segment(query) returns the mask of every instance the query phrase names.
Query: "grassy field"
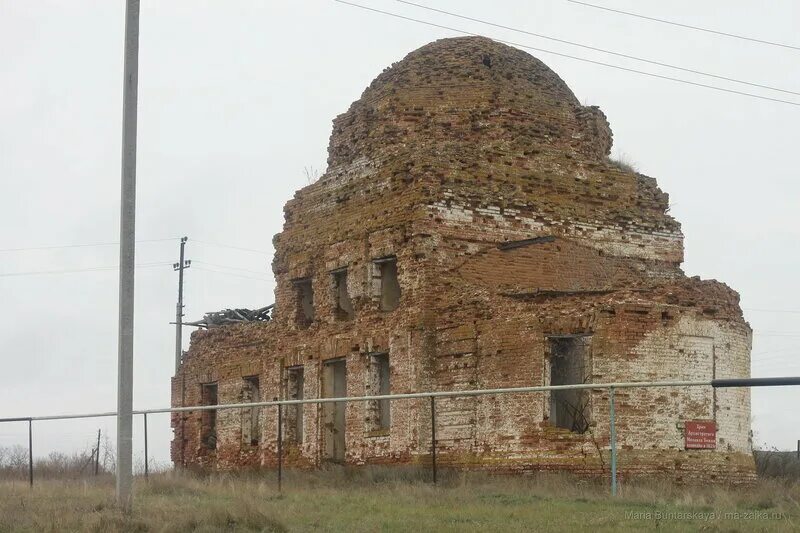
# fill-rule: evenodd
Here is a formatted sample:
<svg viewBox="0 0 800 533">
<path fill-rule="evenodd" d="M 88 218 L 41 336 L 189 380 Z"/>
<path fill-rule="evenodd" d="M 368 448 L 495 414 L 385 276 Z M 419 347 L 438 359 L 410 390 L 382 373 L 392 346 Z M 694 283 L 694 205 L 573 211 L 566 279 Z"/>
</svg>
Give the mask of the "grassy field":
<svg viewBox="0 0 800 533">
<path fill-rule="evenodd" d="M 126 531 L 343 531 L 347 532 L 406 531 L 418 533 L 428 531 L 634 531 L 657 528 L 664 531 L 797 531 L 800 527 L 800 483 L 766 480 L 753 487 L 739 489 L 716 487 L 678 487 L 657 482 L 623 485 L 620 496 L 612 500 L 605 485 L 576 480 L 565 476 L 545 475 L 522 478 L 450 473 L 436 488 L 408 474 L 376 470 L 361 472 L 290 473 L 281 494 L 277 493 L 273 475 L 195 477 L 164 473 L 151 476 L 148 482 L 137 478 L 135 507 L 131 515 L 123 515 L 113 506 L 113 481 L 107 477 L 99 480 L 43 481 L 31 490 L 23 481 L 0 483 L 0 532 Z"/>
</svg>

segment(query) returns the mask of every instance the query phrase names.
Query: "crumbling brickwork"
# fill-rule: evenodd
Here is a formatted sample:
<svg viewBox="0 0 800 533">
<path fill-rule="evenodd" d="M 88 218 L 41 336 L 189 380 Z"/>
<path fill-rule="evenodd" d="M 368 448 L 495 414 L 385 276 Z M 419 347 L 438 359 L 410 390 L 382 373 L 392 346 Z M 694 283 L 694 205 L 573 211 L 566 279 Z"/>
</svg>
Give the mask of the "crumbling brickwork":
<svg viewBox="0 0 800 533">
<path fill-rule="evenodd" d="M 679 224 L 668 213 L 668 198 L 651 178 L 620 168 L 608 159 L 613 133 L 599 108 L 581 106 L 566 84 L 543 63 L 523 52 L 483 37 L 436 40 L 382 72 L 347 112 L 334 119 L 327 173 L 286 203 L 284 230 L 274 238 L 275 309 L 273 320 L 195 331 L 187 356 L 173 380 L 173 405 L 201 405 L 211 384 L 220 403 L 292 398 L 531 386 L 580 381 L 590 383 L 749 376 L 751 330 L 743 319 L 736 292 L 718 282 L 686 277 L 681 270 L 684 243 Z M 533 394 L 444 399 L 437 401 L 437 443 L 441 462 L 459 467 L 514 471 L 562 469 L 590 475 L 607 474 L 609 453 L 609 391 L 593 389 L 581 394 Z M 617 420 L 621 475 L 659 472 L 679 478 L 743 482 L 755 475 L 750 450 L 749 391 L 663 388 L 617 391 Z M 284 447 L 288 464 L 311 467 L 325 462 L 423 464 L 430 460 L 430 409 L 428 400 L 402 400 L 388 406 L 377 402 L 303 406 L 285 414 Z M 212 422 L 198 413 L 173 416 L 175 463 L 220 469 L 273 466 L 276 459 L 276 409 L 262 410 L 220 411 Z M 684 451 L 683 423 L 698 419 L 717 422 L 717 450 Z"/>
</svg>

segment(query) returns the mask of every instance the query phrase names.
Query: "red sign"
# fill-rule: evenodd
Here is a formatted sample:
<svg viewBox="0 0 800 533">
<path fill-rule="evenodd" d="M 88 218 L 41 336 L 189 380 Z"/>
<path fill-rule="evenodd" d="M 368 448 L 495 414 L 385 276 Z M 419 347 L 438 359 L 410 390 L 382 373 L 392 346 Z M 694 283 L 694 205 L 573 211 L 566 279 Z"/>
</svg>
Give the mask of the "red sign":
<svg viewBox="0 0 800 533">
<path fill-rule="evenodd" d="M 712 421 L 685 421 L 685 449 L 716 449 L 716 424 Z"/>
</svg>

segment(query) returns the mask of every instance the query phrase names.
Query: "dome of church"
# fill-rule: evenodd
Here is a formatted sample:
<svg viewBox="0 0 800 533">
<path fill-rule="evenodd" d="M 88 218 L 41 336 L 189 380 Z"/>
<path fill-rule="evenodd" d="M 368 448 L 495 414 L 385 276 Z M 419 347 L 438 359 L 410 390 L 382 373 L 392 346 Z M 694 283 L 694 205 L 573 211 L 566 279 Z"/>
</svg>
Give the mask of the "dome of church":
<svg viewBox="0 0 800 533">
<path fill-rule="evenodd" d="M 538 153 L 556 151 L 591 160 L 603 159 L 611 150 L 611 132 L 605 117 L 597 107 L 583 107 L 564 81 L 544 63 L 525 52 L 483 37 L 460 37 L 439 40 L 419 48 L 383 71 L 345 113 L 335 119 L 329 149 L 329 167 L 347 164 L 361 157 L 374 158 L 382 154 L 406 150 L 411 152 L 433 148 L 452 149 L 484 149 L 520 150 L 527 157 Z"/>
</svg>

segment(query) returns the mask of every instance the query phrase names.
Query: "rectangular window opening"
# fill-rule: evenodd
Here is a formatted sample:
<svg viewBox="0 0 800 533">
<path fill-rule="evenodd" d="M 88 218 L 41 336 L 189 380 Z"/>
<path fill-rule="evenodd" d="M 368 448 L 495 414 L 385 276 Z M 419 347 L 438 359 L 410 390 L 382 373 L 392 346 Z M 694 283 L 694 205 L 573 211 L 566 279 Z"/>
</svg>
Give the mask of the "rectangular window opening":
<svg viewBox="0 0 800 533">
<path fill-rule="evenodd" d="M 258 446 L 261 432 L 260 427 L 260 408 L 256 408 L 242 409 L 242 440 L 243 444 L 253 446 Z M 248 376 L 243 378 L 242 403 L 253 403 L 261 401 L 260 389 L 258 376 Z"/>
<path fill-rule="evenodd" d="M 303 404 L 292 405 L 286 406 L 286 437 L 289 442 L 302 443 L 304 435 Z M 287 400 L 300 400 L 304 399 L 304 367 L 292 367 L 286 369 L 286 374 Z"/>
<path fill-rule="evenodd" d="M 566 336 L 564 337 L 550 337 L 550 385 L 564 385 L 589 383 L 591 375 L 590 370 L 591 336 Z M 581 434 L 586 432 L 590 425 L 590 392 L 587 388 L 550 391 L 550 419 L 553 425 Z"/>
<path fill-rule="evenodd" d="M 376 396 L 381 396 L 390 394 L 390 376 L 389 355 L 386 353 L 370 354 L 369 361 L 367 391 L 367 395 Z M 390 401 L 387 399 L 369 401 L 367 405 L 366 424 L 368 432 L 389 430 L 391 424 L 390 413 Z"/>
<path fill-rule="evenodd" d="M 217 410 L 203 410 L 201 413 L 201 444 L 206 448 L 212 450 L 216 449 L 217 441 L 217 432 L 216 430 Z M 201 405 L 218 405 L 218 387 L 216 383 L 201 384 Z"/>
<path fill-rule="evenodd" d="M 397 308 L 399 305 L 401 294 L 401 289 L 398 277 L 397 260 L 395 256 L 373 261 L 375 274 L 378 282 L 379 289 L 378 294 L 380 298 L 380 309 L 383 311 L 391 311 Z"/>
<path fill-rule="evenodd" d="M 348 291 L 348 272 L 346 268 L 332 272 L 334 292 L 335 310 L 336 318 L 340 320 L 352 320 L 354 316 L 353 304 Z"/>
<path fill-rule="evenodd" d="M 297 323 L 302 327 L 307 327 L 315 320 L 314 298 L 312 280 L 308 278 L 293 281 L 296 293 Z"/>
</svg>

